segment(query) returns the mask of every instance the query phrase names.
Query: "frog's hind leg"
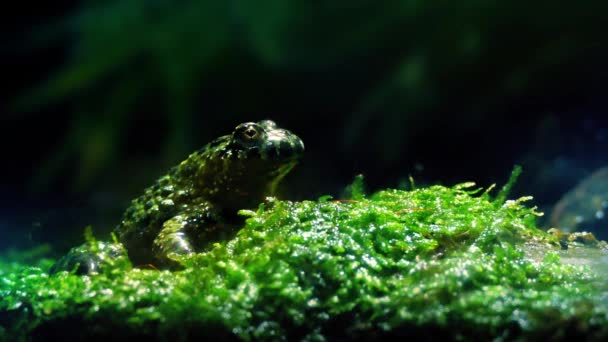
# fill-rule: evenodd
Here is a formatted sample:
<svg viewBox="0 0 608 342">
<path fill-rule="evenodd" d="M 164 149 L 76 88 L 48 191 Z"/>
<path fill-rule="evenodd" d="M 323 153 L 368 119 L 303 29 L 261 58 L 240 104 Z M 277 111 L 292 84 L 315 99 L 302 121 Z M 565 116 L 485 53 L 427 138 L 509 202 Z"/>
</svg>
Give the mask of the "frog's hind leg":
<svg viewBox="0 0 608 342">
<path fill-rule="evenodd" d="M 99 241 L 93 241 L 73 248 L 64 256 L 57 261 L 49 270 L 50 275 L 63 271 L 73 272 L 77 275 L 89 275 L 102 272 L 105 268 L 127 267 L 131 267 L 126 251 L 123 245 L 118 243 Z"/>
</svg>

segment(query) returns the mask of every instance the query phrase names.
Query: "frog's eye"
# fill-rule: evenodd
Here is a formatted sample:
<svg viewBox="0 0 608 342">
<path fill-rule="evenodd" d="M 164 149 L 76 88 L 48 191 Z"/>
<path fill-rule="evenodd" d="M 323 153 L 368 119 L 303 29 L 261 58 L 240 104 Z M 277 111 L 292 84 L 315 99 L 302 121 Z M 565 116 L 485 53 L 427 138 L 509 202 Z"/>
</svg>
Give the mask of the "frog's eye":
<svg viewBox="0 0 608 342">
<path fill-rule="evenodd" d="M 259 135 L 259 131 L 252 127 L 247 127 L 242 133 L 242 135 L 243 139 L 248 140 L 255 140 Z"/>
<path fill-rule="evenodd" d="M 263 136 L 263 128 L 258 125 L 254 123 L 245 123 L 237 126 L 233 134 L 234 138 L 244 144 L 248 145 L 251 143 L 255 143 L 261 139 L 263 139 L 262 134 Z"/>
</svg>

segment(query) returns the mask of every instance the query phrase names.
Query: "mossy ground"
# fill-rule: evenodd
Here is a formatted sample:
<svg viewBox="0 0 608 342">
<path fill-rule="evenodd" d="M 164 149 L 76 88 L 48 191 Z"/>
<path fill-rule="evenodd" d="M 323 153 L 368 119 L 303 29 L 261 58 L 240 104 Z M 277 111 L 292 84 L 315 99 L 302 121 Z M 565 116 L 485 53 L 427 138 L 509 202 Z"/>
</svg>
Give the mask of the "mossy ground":
<svg viewBox="0 0 608 342">
<path fill-rule="evenodd" d="M 299 202 L 270 200 L 257 210 L 241 213 L 250 217 L 234 239 L 217 243 L 211 251 L 184 259 L 185 270 L 173 272 L 116 265 L 95 276 L 77 276 L 64 271 L 50 277 L 47 272 L 52 262 L 44 259 L 36 262 L 0 261 L 0 339 L 33 339 L 101 337 L 145 337 L 164 340 L 184 340 L 196 337 L 217 337 L 249 340 L 266 339 L 364 339 L 397 336 L 464 338 L 563 338 L 579 335 L 598 338 L 608 336 L 608 306 L 602 296 L 602 282 L 592 267 L 561 262 L 558 241 L 535 227 L 535 210 L 526 206 L 525 199 L 505 200 L 465 184 L 450 188 L 437 186 L 407 191 L 386 189 L 366 198 L 356 183 L 352 188 L 353 200 L 334 201 L 329 198 Z"/>
</svg>

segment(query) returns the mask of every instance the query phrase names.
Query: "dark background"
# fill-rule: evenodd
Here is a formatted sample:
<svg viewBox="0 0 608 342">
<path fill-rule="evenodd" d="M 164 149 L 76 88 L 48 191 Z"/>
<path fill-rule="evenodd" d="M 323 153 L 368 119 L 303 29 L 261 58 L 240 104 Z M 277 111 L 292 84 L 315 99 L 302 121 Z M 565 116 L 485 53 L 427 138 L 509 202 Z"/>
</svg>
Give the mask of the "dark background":
<svg viewBox="0 0 608 342">
<path fill-rule="evenodd" d="M 24 248 L 51 242 L 59 254 L 80 241 L 85 226 L 92 223 L 95 234 L 103 238 L 119 220 L 122 211 L 149 183 L 211 139 L 229 133 L 238 123 L 269 118 L 300 136 L 306 144 L 305 159 L 286 180 L 279 196 L 290 199 L 314 199 L 328 193 L 338 198 L 356 174 L 364 173 L 368 191 L 406 185 L 411 174 L 419 185 L 474 181 L 481 186 L 505 183 L 514 164 L 522 164 L 524 172 L 512 196 L 533 195 L 535 204 L 548 213 L 561 196 L 598 168 L 607 164 L 608 138 L 608 67 L 608 6 L 601 1 L 560 2 L 550 1 L 398 1 L 342 1 L 266 0 L 200 1 L 125 0 L 119 1 L 60 1 L 36 4 L 21 3 L 2 11 L 0 121 L 3 156 L 0 171 L 0 248 Z"/>
</svg>

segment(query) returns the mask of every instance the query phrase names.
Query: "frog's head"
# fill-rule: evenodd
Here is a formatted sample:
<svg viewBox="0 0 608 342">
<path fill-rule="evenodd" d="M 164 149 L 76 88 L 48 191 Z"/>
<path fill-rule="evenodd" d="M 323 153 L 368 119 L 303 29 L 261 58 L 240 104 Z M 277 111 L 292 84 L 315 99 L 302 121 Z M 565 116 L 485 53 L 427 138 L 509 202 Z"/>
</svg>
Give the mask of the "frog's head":
<svg viewBox="0 0 608 342">
<path fill-rule="evenodd" d="M 238 151 L 238 159 L 257 159 L 272 163 L 284 163 L 299 159 L 303 153 L 304 149 L 304 145 L 301 139 L 290 131 L 278 127 L 275 122 L 268 120 L 264 120 L 256 123 L 253 122 L 243 123 L 237 126 L 230 137 L 229 150 Z"/>
<path fill-rule="evenodd" d="M 213 199 L 216 204 L 228 208 L 240 209 L 259 204 L 265 197 L 273 194 L 277 185 L 282 179 L 297 163 L 302 157 L 304 150 L 304 145 L 301 139 L 290 131 L 280 128 L 270 119 L 257 122 L 249 122 L 238 125 L 230 135 L 221 138 L 211 144 L 204 172 L 205 186 L 214 192 L 207 195 Z"/>
</svg>

